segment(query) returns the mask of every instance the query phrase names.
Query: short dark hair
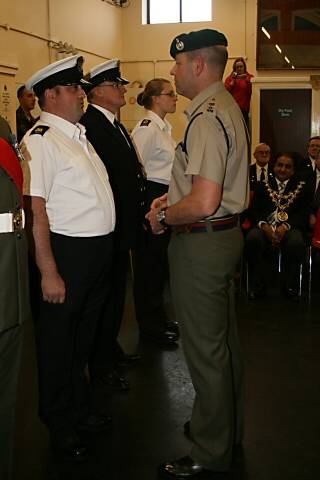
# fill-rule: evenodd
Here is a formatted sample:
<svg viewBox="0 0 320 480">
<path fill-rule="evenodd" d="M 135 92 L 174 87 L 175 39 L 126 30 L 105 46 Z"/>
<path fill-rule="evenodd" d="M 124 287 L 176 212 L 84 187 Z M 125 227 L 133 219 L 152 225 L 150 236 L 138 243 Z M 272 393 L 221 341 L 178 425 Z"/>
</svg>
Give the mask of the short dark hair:
<svg viewBox="0 0 320 480">
<path fill-rule="evenodd" d="M 313 137 L 309 138 L 309 140 L 308 144 L 310 144 L 312 140 L 320 140 L 320 136 L 311 136 Z"/>
<path fill-rule="evenodd" d="M 285 156 L 291 159 L 293 163 L 294 171 L 296 172 L 301 167 L 303 160 L 303 158 L 301 154 L 297 152 L 289 152 L 283 151 L 285 152 L 280 152 L 276 155 L 274 164 L 276 164 L 277 160 L 282 156 Z"/>
<path fill-rule="evenodd" d="M 22 97 L 23 93 L 26 88 L 26 87 L 27 86 L 23 85 L 19 87 L 17 91 L 17 98 L 20 99 Z"/>
</svg>

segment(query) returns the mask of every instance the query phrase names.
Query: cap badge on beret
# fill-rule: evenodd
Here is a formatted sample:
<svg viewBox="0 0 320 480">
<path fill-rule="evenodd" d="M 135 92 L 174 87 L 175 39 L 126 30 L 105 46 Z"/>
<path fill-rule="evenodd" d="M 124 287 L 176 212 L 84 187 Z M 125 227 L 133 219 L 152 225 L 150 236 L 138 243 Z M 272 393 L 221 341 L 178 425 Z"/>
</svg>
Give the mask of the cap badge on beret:
<svg viewBox="0 0 320 480">
<path fill-rule="evenodd" d="M 178 38 L 176 38 L 176 48 L 178 51 L 182 51 L 184 48 L 184 43 Z"/>
</svg>

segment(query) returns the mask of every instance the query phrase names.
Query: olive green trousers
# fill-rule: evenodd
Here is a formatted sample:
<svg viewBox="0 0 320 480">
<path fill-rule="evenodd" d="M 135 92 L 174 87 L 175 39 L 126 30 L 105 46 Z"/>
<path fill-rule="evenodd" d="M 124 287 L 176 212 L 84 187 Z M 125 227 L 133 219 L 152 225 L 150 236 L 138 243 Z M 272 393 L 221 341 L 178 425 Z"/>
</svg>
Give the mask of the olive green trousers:
<svg viewBox="0 0 320 480">
<path fill-rule="evenodd" d="M 190 456 L 196 461 L 213 471 L 226 471 L 230 466 L 234 444 L 241 442 L 243 434 L 243 407 L 244 399 L 243 364 L 238 337 L 235 309 L 233 280 L 242 252 L 243 240 L 240 228 L 236 227 L 229 230 L 192 233 L 173 234 L 169 247 L 170 277 L 173 301 L 178 322 L 180 326 L 182 344 L 195 392 L 195 398 L 191 420 L 190 431 L 193 444 Z"/>
<path fill-rule="evenodd" d="M 18 379 L 20 367 L 23 327 L 19 325 L 4 332 L 0 332 L 0 480 L 11 480 L 12 476 L 13 456 L 15 429 L 16 400 Z"/>
</svg>

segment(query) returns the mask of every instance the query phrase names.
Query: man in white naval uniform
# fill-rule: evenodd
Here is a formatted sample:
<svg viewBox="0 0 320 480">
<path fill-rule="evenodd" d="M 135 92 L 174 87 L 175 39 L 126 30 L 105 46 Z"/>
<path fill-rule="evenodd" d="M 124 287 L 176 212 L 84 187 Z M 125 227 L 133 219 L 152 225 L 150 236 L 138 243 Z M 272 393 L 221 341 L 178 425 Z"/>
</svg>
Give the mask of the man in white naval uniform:
<svg viewBox="0 0 320 480">
<path fill-rule="evenodd" d="M 100 431 L 108 426 L 111 418 L 94 415 L 89 409 L 88 383 L 85 376 L 85 369 L 91 349 L 97 321 L 107 294 L 113 245 L 113 232 L 115 225 L 114 201 L 106 169 L 92 146 L 86 139 L 84 127 L 77 123 L 83 112 L 84 92 L 81 86 L 83 58 L 77 55 L 51 64 L 33 75 L 26 84 L 28 89 L 33 88 L 42 111 L 39 121 L 25 136 L 23 141 L 26 158 L 24 165 L 24 193 L 29 211 L 29 221 L 34 249 L 33 253 L 40 279 L 38 314 L 34 314 L 39 372 L 39 416 L 49 429 L 53 446 L 71 459 L 81 460 L 86 456 L 87 448 L 78 435 L 80 430 Z"/>
</svg>

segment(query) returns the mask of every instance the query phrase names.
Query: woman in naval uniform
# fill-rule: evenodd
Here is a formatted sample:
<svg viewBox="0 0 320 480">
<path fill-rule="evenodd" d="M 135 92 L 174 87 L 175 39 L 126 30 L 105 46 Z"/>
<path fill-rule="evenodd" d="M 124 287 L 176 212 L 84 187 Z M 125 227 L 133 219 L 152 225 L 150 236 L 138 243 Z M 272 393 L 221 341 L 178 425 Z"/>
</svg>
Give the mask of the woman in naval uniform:
<svg viewBox="0 0 320 480">
<path fill-rule="evenodd" d="M 132 137 L 147 175 L 147 200 L 150 206 L 153 199 L 165 194 L 168 190 L 175 148 L 175 142 L 171 135 L 172 126 L 165 117 L 169 113 L 175 113 L 177 96 L 170 82 L 162 78 L 156 78 L 149 81 L 146 85 L 144 91 L 139 94 L 137 100 L 139 105 L 145 107 L 145 115 L 137 124 L 133 130 Z M 135 263 L 135 296 L 136 314 L 142 336 L 159 344 L 167 345 L 178 340 L 176 323 L 168 321 L 163 305 L 163 293 L 168 274 L 167 249 L 170 236 L 169 232 L 159 236 L 153 235 L 149 230 L 146 234 L 146 245 L 137 253 Z"/>
</svg>

